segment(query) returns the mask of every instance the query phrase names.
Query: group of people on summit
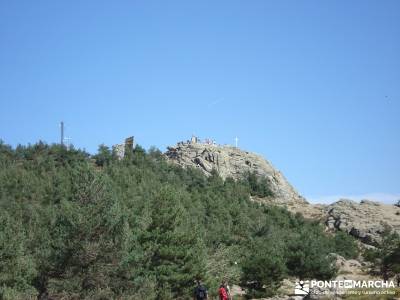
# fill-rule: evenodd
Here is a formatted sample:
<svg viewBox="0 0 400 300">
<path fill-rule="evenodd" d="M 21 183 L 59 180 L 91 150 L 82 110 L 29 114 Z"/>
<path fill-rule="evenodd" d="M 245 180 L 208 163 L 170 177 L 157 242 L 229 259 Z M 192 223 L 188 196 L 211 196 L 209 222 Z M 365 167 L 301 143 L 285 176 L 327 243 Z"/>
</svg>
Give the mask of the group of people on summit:
<svg viewBox="0 0 400 300">
<path fill-rule="evenodd" d="M 206 288 L 202 283 L 200 279 L 197 280 L 197 285 L 194 291 L 194 295 L 193 299 L 196 300 L 203 300 L 208 299 L 208 292 Z M 228 283 L 224 279 L 221 284 L 218 290 L 219 299 L 222 300 L 232 300 L 232 298 L 230 294 L 230 289 Z"/>
</svg>

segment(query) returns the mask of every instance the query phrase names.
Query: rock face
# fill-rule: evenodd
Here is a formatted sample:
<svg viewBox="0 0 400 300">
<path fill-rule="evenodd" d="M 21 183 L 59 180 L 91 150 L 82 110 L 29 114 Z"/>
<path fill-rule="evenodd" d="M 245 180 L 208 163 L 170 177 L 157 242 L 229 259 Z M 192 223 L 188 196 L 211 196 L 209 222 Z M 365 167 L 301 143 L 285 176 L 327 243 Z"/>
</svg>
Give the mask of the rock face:
<svg viewBox="0 0 400 300">
<path fill-rule="evenodd" d="M 400 233 L 400 208 L 393 205 L 388 205 L 368 200 L 363 200 L 359 203 L 350 200 L 342 199 L 334 203 L 325 207 L 324 210 L 327 214 L 326 225 L 331 229 L 338 229 L 346 232 L 358 238 L 363 242 L 367 244 L 374 245 L 380 242 L 380 236 L 384 231 L 385 227 L 389 227 L 391 229 Z"/>
<path fill-rule="evenodd" d="M 293 203 L 285 206 L 291 211 L 295 213 L 300 213 L 305 217 L 311 219 L 317 219 L 327 226 L 327 230 L 333 231 L 338 230 L 346 232 L 355 237 L 365 244 L 374 246 L 380 243 L 381 239 L 381 235 L 387 227 L 400 233 L 400 208 L 394 205 L 390 205 L 368 200 L 363 200 L 359 203 L 348 199 L 342 199 L 329 205 L 314 205 L 310 204 L 300 205 Z"/>
<path fill-rule="evenodd" d="M 217 145 L 213 143 L 202 143 L 193 138 L 190 142 L 181 142 L 173 147 L 168 147 L 168 151 L 165 154 L 168 159 L 184 167 L 196 167 L 203 171 L 206 175 L 210 175 L 214 168 L 222 178 L 232 177 L 234 179 L 238 179 L 242 177 L 245 172 L 254 172 L 258 175 L 266 178 L 270 183 L 270 187 L 277 199 L 284 203 L 297 202 L 306 203 L 305 199 L 300 196 L 279 171 L 274 168 L 271 163 L 260 156 L 251 152 L 243 151 L 238 148 L 231 146 L 221 145 Z"/>
</svg>

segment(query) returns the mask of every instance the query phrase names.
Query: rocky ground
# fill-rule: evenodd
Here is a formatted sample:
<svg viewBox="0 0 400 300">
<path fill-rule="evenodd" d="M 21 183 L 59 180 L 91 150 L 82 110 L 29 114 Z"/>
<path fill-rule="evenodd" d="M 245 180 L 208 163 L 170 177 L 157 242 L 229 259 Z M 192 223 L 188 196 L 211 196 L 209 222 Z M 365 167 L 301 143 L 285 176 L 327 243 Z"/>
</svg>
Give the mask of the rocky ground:
<svg viewBox="0 0 400 300">
<path fill-rule="evenodd" d="M 365 244 L 374 246 L 380 243 L 382 234 L 386 228 L 396 231 L 400 234 L 400 208 L 394 205 L 390 205 L 368 200 L 363 200 L 359 203 L 348 199 L 342 199 L 329 205 L 315 205 L 309 204 L 305 205 L 289 204 L 280 204 L 286 206 L 291 212 L 298 212 L 302 214 L 307 218 L 318 219 L 326 225 L 328 230 L 340 230 L 346 232 L 355 237 Z"/>
<path fill-rule="evenodd" d="M 368 200 L 364 200 L 357 202 L 347 199 L 341 199 L 329 205 L 315 204 L 301 204 L 294 202 L 285 202 L 272 199 L 252 198 L 255 201 L 270 203 L 286 207 L 290 211 L 297 213 L 301 213 L 305 218 L 317 220 L 326 225 L 327 229 L 333 231 L 340 230 L 346 232 L 360 240 L 363 244 L 375 246 L 380 243 L 382 234 L 386 227 L 400 233 L 400 207 L 394 205 L 390 205 Z"/>
</svg>

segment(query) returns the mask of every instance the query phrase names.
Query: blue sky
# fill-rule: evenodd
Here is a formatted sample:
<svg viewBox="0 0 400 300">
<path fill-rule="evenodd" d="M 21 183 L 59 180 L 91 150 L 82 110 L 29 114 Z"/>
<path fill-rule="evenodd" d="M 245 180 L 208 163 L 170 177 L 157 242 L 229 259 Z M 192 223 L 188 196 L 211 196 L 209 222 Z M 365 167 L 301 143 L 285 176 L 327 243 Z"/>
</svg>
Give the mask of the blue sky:
<svg viewBox="0 0 400 300">
<path fill-rule="evenodd" d="M 66 122 L 66 136 L 71 138 L 74 145 L 94 153 L 101 142 L 111 146 L 132 134 L 143 147 L 154 145 L 161 149 L 194 135 L 215 138 L 218 143 L 233 143 L 237 135 L 240 147 L 263 155 L 282 171 L 300 193 L 314 201 L 350 195 L 354 198 L 371 195 L 379 200 L 391 201 L 400 197 L 400 139 L 400 1 L 235 1 L 0 1 L 0 138 L 11 145 L 34 143 L 40 139 L 50 143 L 59 141 L 59 121 Z"/>
</svg>

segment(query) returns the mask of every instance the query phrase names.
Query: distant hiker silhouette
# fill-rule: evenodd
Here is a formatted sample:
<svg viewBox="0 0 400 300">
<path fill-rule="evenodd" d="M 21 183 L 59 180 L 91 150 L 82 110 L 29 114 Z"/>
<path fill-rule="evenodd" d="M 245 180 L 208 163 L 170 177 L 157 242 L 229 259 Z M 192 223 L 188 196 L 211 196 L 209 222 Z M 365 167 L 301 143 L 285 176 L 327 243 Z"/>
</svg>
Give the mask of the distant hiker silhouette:
<svg viewBox="0 0 400 300">
<path fill-rule="evenodd" d="M 194 291 L 194 300 L 201 300 L 208 299 L 207 289 L 206 288 L 202 283 L 200 279 L 196 279 L 197 285 Z"/>
</svg>

